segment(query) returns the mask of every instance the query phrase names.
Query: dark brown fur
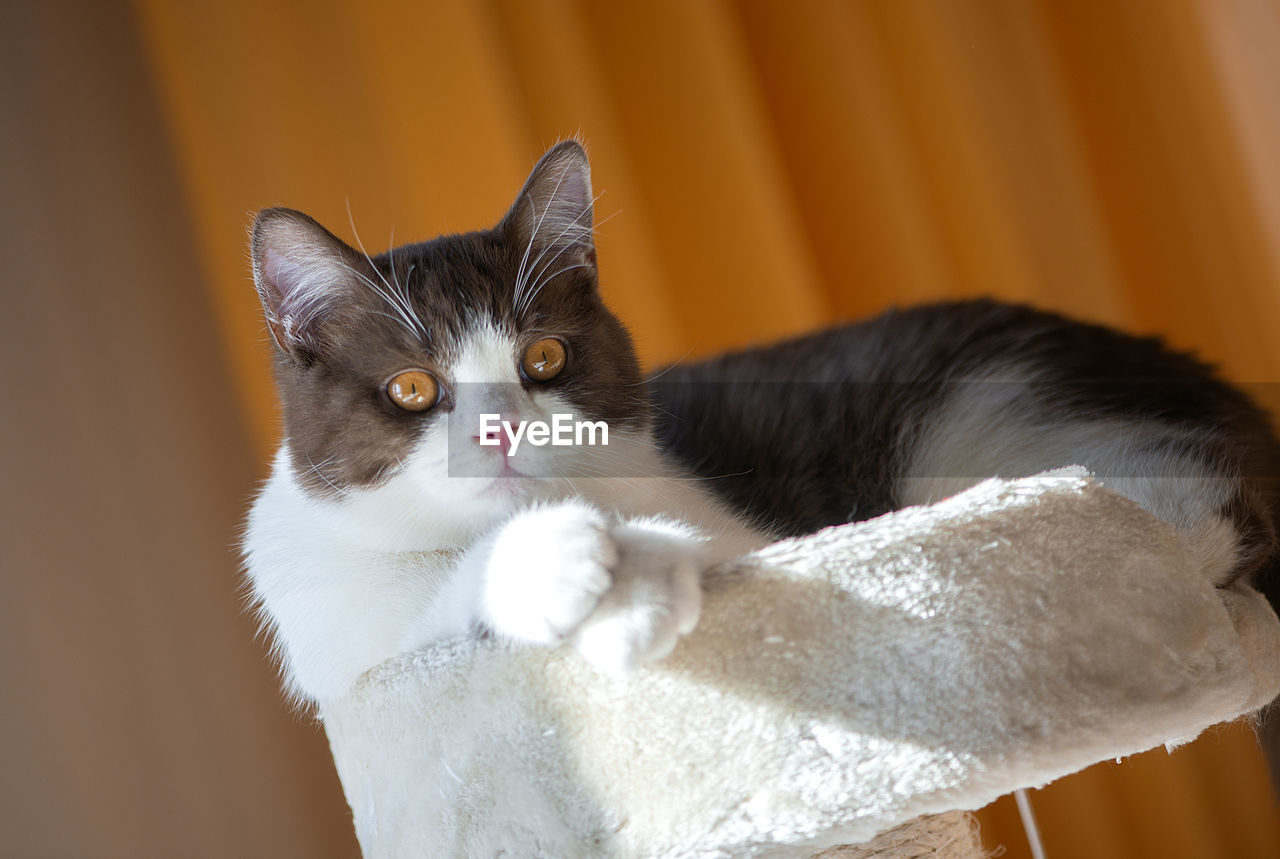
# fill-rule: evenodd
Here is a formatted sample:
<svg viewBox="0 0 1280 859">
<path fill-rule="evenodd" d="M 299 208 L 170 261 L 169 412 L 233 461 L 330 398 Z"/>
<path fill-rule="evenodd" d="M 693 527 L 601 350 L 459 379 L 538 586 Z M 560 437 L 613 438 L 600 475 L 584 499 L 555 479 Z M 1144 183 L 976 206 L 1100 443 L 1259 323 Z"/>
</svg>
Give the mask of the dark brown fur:
<svg viewBox="0 0 1280 859">
<path fill-rule="evenodd" d="M 560 336 L 569 344 L 569 362 L 561 375 L 544 385 L 556 389 L 583 417 L 626 429 L 648 422 L 649 413 L 638 363 L 628 332 L 600 300 L 594 248 L 588 237 L 565 250 L 555 268 L 573 261 L 584 265 L 549 279 L 524 313 L 514 312 L 514 283 L 527 247 L 534 257 L 556 238 L 534 230 L 560 169 L 585 169 L 585 155 L 575 142 L 558 145 L 540 162 L 509 213 L 494 228 L 407 245 L 370 258 L 350 247 L 305 214 L 285 209 L 266 209 L 256 220 L 251 243 L 259 282 L 263 282 L 264 257 L 274 229 L 295 230 L 352 271 L 327 287 L 335 297 L 325 312 L 291 335 L 271 317 L 282 301 L 267 288 L 263 298 L 277 350 L 274 369 L 294 466 L 312 493 L 328 495 L 378 483 L 396 471 L 426 422 L 444 420 L 452 408 L 450 370 L 464 333 L 482 321 L 512 332 L 519 344 L 511 359 L 517 365 L 525 346 L 546 335 Z M 430 371 L 442 385 L 440 405 L 424 413 L 405 412 L 390 401 L 384 389 L 391 376 L 411 367 Z M 401 288 L 428 336 L 416 336 L 387 315 L 388 304 L 361 276 L 375 284 Z"/>
</svg>

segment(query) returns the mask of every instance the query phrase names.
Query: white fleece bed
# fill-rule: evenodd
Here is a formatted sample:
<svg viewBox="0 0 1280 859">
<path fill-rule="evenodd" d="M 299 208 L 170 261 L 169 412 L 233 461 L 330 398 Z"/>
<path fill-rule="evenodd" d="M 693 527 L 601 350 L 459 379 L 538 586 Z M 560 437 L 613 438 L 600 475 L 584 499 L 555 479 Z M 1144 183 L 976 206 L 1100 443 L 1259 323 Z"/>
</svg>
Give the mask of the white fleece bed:
<svg viewBox="0 0 1280 859">
<path fill-rule="evenodd" d="M 442 644 L 388 662 L 368 674 L 351 697 L 325 710 L 324 722 L 365 856 L 662 857 L 807 856 L 833 845 L 858 843 L 920 815 L 980 807 L 1015 788 L 1038 785 L 1102 760 L 1192 738 L 1208 726 L 1257 709 L 1280 692 L 1280 622 L 1261 596 L 1245 586 L 1213 588 L 1175 531 L 1076 470 L 1014 481 L 990 480 L 947 501 L 773 545 L 738 562 L 709 586 L 699 627 L 668 659 L 621 680 L 599 674 L 569 648 L 552 651 L 471 640 Z"/>
</svg>

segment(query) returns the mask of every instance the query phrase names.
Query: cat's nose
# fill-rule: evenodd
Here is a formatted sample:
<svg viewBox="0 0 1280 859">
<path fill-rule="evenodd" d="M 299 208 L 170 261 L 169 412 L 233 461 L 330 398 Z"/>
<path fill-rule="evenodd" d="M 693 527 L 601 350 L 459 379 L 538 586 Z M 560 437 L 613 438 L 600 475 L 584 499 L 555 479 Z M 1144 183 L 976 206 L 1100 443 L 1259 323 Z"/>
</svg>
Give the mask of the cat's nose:
<svg viewBox="0 0 1280 859">
<path fill-rule="evenodd" d="M 510 439 L 500 426 L 496 427 L 491 427 L 486 430 L 479 431 L 474 437 L 475 441 L 482 446 L 496 448 L 504 456 L 508 456 L 511 445 Z"/>
</svg>

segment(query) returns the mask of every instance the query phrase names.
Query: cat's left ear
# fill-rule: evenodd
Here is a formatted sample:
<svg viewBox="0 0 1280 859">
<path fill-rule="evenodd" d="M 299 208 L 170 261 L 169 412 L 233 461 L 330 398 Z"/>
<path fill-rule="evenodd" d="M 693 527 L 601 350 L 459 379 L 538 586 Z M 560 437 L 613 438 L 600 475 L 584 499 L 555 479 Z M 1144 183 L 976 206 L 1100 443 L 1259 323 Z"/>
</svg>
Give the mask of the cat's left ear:
<svg viewBox="0 0 1280 859">
<path fill-rule="evenodd" d="M 306 214 L 276 207 L 259 213 L 252 228 L 251 245 L 254 279 L 271 336 L 280 351 L 296 360 L 308 362 L 329 347 L 334 332 L 341 329 L 341 317 L 362 292 L 358 281 L 372 282 L 378 275 L 367 258 L 355 251 Z"/>
<path fill-rule="evenodd" d="M 528 249 L 525 257 L 528 262 L 539 259 L 545 263 L 553 261 L 556 268 L 571 266 L 586 266 L 594 273 L 596 257 L 593 235 L 594 212 L 589 160 L 581 144 L 572 140 L 559 143 L 546 153 L 535 166 L 511 209 L 504 218 L 502 226 L 509 230 L 518 247 Z"/>
</svg>

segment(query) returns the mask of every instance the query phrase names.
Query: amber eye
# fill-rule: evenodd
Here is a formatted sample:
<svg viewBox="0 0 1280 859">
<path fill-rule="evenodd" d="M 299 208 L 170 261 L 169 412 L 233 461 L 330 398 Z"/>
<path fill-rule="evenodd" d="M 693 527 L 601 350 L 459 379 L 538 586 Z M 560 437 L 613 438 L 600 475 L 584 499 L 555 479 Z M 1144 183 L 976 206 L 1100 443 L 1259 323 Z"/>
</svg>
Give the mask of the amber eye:
<svg viewBox="0 0 1280 859">
<path fill-rule="evenodd" d="M 535 381 L 547 381 L 554 378 L 562 372 L 565 366 L 567 356 L 565 344 L 557 338 L 544 338 L 535 342 L 525 351 L 522 361 L 522 369 L 528 378 Z"/>
<path fill-rule="evenodd" d="M 415 412 L 427 411 L 437 403 L 439 389 L 436 380 L 427 372 L 420 370 L 408 370 L 395 375 L 386 385 L 386 391 L 393 403 L 405 410 Z"/>
</svg>

